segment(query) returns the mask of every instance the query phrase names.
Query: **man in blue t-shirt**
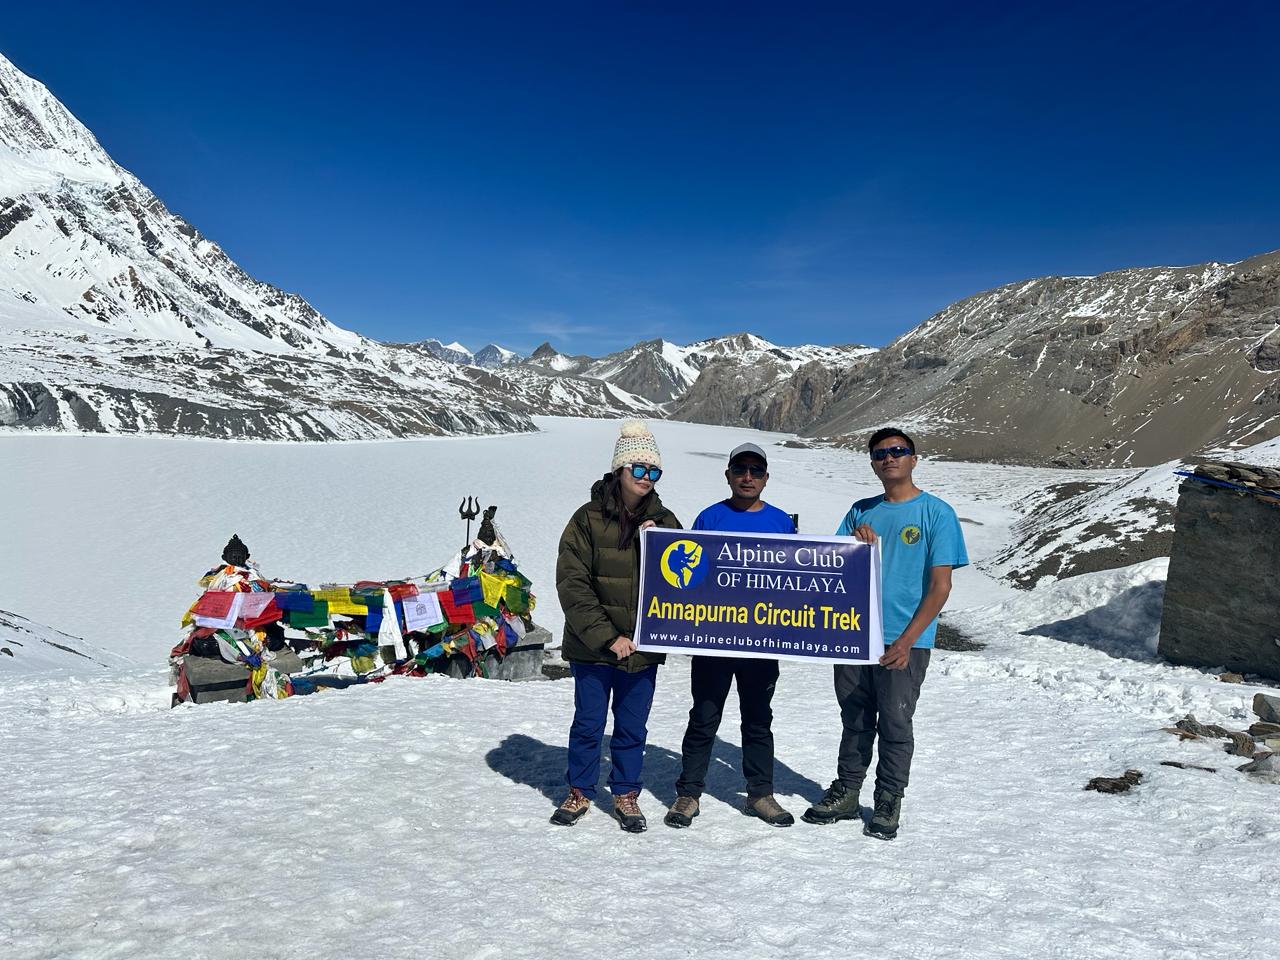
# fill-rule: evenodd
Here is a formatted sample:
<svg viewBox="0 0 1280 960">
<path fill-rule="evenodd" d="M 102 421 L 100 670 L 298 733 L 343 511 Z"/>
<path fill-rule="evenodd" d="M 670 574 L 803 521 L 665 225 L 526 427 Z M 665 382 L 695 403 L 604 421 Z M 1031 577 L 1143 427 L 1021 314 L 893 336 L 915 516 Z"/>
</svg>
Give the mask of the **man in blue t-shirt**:
<svg viewBox="0 0 1280 960">
<path fill-rule="evenodd" d="M 918 461 L 915 442 L 897 427 L 876 430 L 868 442 L 872 469 L 883 485 L 884 494 L 853 503 L 836 534 L 882 545 L 882 618 L 884 637 L 889 643 L 878 665 L 835 665 L 835 687 L 843 724 L 836 778 L 822 798 L 802 816 L 809 823 L 831 823 L 860 816 L 858 794 L 870 765 L 873 745 L 878 741 L 874 812 L 863 832 L 885 840 L 896 836 L 914 748 L 912 718 L 933 648 L 938 616 L 950 594 L 953 569 L 969 564 L 956 512 L 942 500 L 917 488 L 911 476 Z"/>
<path fill-rule="evenodd" d="M 745 812 L 775 826 L 790 826 L 795 820 L 773 797 L 774 749 L 771 702 L 780 671 L 776 658 L 743 658 L 694 655 L 691 659 L 691 683 L 693 702 L 682 746 L 682 773 L 676 784 L 677 797 L 663 821 L 671 827 L 688 827 L 698 814 L 713 746 L 731 685 L 736 679 L 741 713 L 742 767 L 747 786 Z M 725 473 L 732 496 L 701 511 L 691 529 L 759 533 L 795 533 L 795 525 L 790 515 L 760 499 L 769 477 L 764 449 L 747 442 L 731 451 Z"/>
</svg>

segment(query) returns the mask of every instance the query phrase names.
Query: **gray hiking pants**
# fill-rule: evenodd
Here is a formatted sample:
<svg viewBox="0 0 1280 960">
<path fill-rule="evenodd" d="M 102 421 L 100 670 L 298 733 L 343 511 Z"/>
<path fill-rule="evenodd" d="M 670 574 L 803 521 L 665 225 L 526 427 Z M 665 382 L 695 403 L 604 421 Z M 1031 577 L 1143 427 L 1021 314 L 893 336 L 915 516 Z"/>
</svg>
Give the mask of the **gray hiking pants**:
<svg viewBox="0 0 1280 960">
<path fill-rule="evenodd" d="M 835 665 L 834 670 L 835 691 L 841 712 L 843 728 L 837 768 L 838 780 L 851 790 L 860 790 L 871 763 L 873 744 L 878 741 L 878 761 L 876 769 L 876 787 L 901 796 L 907 789 L 914 744 L 912 719 L 931 655 L 930 649 L 911 649 L 907 668 L 893 671 L 878 665 Z"/>
</svg>

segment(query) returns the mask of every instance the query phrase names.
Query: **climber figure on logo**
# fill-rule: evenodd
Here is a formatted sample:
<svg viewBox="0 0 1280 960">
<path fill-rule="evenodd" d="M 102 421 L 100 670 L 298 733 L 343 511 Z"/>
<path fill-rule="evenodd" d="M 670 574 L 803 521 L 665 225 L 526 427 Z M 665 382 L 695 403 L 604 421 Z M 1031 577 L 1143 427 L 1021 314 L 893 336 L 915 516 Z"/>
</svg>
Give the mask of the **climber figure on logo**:
<svg viewBox="0 0 1280 960">
<path fill-rule="evenodd" d="M 692 571 L 698 564 L 697 548 L 690 550 L 682 543 L 676 543 L 667 557 L 668 570 L 679 580 L 682 587 L 688 587 Z"/>
</svg>

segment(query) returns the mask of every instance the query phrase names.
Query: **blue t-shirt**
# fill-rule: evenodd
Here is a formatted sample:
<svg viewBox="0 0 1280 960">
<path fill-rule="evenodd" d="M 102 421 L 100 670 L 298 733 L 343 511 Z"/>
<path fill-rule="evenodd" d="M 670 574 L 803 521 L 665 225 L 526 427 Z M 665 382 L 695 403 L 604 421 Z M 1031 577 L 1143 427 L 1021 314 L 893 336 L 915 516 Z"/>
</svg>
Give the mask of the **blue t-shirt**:
<svg viewBox="0 0 1280 960">
<path fill-rule="evenodd" d="M 737 510 L 726 500 L 711 505 L 699 513 L 692 526 L 693 530 L 760 533 L 795 533 L 795 527 L 790 516 L 778 508 L 766 503 L 758 511 Z"/>
<path fill-rule="evenodd" d="M 963 567 L 969 563 L 959 521 L 952 507 L 938 497 L 922 492 L 907 502 L 887 503 L 882 495 L 854 502 L 837 531 L 837 535 L 849 537 L 858 526 L 870 525 L 880 539 L 882 552 L 882 596 L 883 628 L 886 647 L 898 638 L 908 625 L 929 586 L 932 567 L 939 566 Z M 933 648 L 937 623 L 936 617 L 916 641 L 914 648 Z"/>
</svg>

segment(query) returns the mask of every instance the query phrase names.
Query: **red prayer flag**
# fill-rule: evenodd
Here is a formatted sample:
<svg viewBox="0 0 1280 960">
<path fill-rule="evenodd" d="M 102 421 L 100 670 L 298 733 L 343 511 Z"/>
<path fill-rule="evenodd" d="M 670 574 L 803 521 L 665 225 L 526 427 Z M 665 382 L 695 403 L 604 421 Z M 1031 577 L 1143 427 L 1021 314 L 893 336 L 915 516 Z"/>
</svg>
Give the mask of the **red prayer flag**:
<svg viewBox="0 0 1280 960">
<path fill-rule="evenodd" d="M 411 583 L 394 583 L 387 586 L 393 600 L 400 601 L 419 595 L 418 587 Z"/>
<path fill-rule="evenodd" d="M 474 637 L 469 634 L 467 643 L 458 649 L 458 652 L 463 654 L 470 661 L 475 662 L 477 658 L 478 654 Z"/>
<path fill-rule="evenodd" d="M 438 596 L 443 614 L 447 622 L 451 624 L 468 624 L 475 623 L 477 618 L 470 604 L 457 604 L 449 591 L 441 591 Z"/>
<path fill-rule="evenodd" d="M 217 619 L 225 618 L 230 611 L 236 591 L 206 591 L 197 601 L 192 611 L 193 615 Z"/>
</svg>

